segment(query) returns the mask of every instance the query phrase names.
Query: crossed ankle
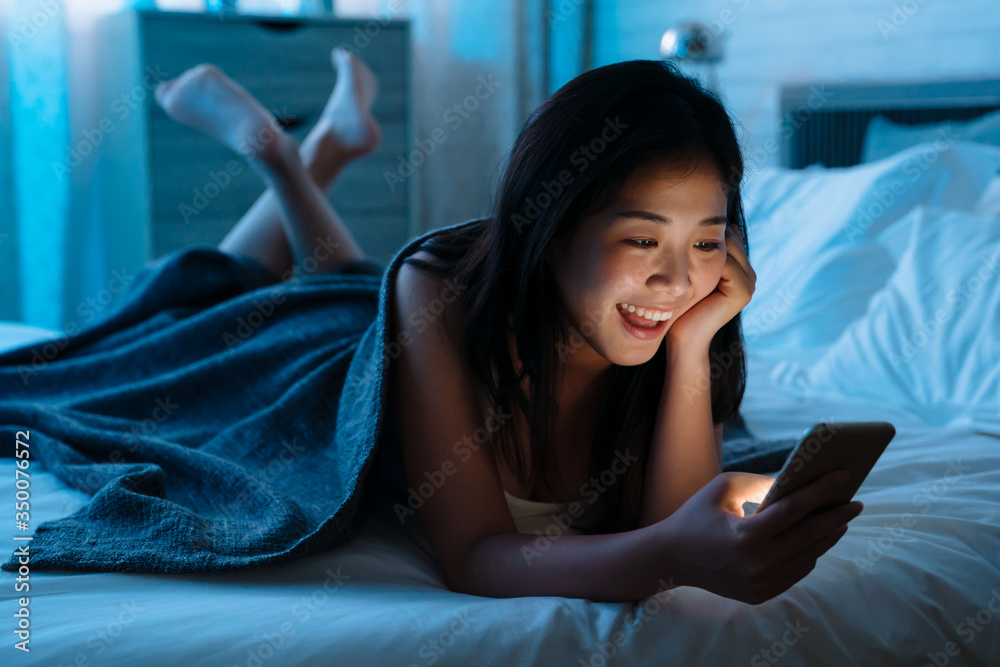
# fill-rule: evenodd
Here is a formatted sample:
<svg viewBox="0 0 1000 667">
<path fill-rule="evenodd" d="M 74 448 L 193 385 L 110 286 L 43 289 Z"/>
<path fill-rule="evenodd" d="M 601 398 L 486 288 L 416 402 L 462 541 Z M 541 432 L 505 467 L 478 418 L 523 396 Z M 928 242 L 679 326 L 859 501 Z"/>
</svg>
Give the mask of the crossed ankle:
<svg viewBox="0 0 1000 667">
<path fill-rule="evenodd" d="M 246 151 L 240 151 L 252 167 L 263 173 L 268 180 L 273 179 L 301 178 L 305 170 L 298 148 L 293 139 L 278 128 L 269 132 L 269 137 L 252 146 Z"/>
</svg>

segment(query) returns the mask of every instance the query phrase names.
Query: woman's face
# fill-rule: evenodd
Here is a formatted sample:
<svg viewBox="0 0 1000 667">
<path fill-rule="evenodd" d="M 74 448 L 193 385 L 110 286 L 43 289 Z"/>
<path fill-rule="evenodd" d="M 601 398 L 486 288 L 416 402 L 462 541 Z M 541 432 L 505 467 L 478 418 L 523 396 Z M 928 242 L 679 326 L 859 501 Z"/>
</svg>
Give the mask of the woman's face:
<svg viewBox="0 0 1000 667">
<path fill-rule="evenodd" d="M 564 357 L 565 363 L 605 366 L 609 363 L 629 366 L 644 363 L 653 357 L 674 320 L 716 289 L 726 262 L 726 199 L 716 167 L 703 159 L 690 174 L 668 165 L 649 165 L 636 171 L 615 203 L 584 218 L 567 243 L 554 243 L 546 254 L 555 272 L 557 284 L 577 333 Z M 620 304 L 634 306 L 627 319 L 635 319 L 640 308 L 657 316 L 669 314 L 669 318 L 650 329 L 629 325 Z M 642 323 L 656 323 L 643 318 Z"/>
</svg>

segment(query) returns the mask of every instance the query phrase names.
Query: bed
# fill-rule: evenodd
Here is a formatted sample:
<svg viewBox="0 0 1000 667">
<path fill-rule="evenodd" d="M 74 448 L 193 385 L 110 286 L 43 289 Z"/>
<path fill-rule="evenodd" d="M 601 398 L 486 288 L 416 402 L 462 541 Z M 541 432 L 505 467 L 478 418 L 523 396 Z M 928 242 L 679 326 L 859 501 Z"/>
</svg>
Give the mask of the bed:
<svg viewBox="0 0 1000 667">
<path fill-rule="evenodd" d="M 0 572 L 0 613 L 6 622 L 3 665 L 311 665 L 554 664 L 600 666 L 608 664 L 1000 665 L 1000 316 L 1000 179 L 1000 148 L 981 138 L 996 114 L 987 107 L 974 120 L 958 119 L 964 139 L 908 141 L 900 135 L 929 128 L 880 126 L 894 137 L 856 135 L 868 145 L 897 144 L 898 150 L 862 163 L 833 167 L 813 159 L 806 168 L 760 167 L 748 176 L 745 188 L 751 259 L 758 277 L 756 296 L 743 313 L 749 378 L 740 414 L 751 434 L 763 440 L 796 437 L 817 421 L 886 420 L 898 433 L 858 493 L 866 508 L 810 575 L 783 594 L 761 605 L 750 606 L 695 588 L 679 587 L 633 603 L 604 603 L 556 597 L 484 598 L 450 592 L 417 521 L 404 531 L 389 516 L 373 515 L 360 535 L 344 547 L 282 565 L 245 572 L 205 575 L 30 572 L 30 653 L 15 649 L 16 573 Z M 74 513 L 88 498 L 43 471 L 33 470 L 31 507 L 34 524 Z M 0 346 L 7 347 L 56 334 L 8 323 L 0 328 Z M 16 491 L 12 458 L 0 460 L 0 499 L 12 499 Z M 3 522 L 6 544 L 16 546 L 12 520 Z"/>
</svg>

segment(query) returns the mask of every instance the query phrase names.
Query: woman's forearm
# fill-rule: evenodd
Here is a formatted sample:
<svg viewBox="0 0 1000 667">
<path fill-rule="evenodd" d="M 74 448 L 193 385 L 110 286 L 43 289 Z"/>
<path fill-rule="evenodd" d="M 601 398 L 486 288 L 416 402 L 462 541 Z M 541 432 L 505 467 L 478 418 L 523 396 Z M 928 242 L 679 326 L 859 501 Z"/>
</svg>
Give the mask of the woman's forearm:
<svg viewBox="0 0 1000 667">
<path fill-rule="evenodd" d="M 570 535 L 502 534 L 489 536 L 474 543 L 467 553 L 460 581 L 450 582 L 457 592 L 490 597 L 554 596 L 578 598 L 604 602 L 622 602 L 639 600 L 679 585 L 678 572 L 662 527 L 650 526 L 641 529 L 602 535 Z"/>
<path fill-rule="evenodd" d="M 685 346 L 674 342 L 668 337 L 666 343 L 667 360 L 665 381 L 654 428 L 644 480 L 642 505 L 639 526 L 648 526 L 669 516 L 697 491 L 721 472 L 721 456 L 716 443 L 712 415 L 708 346 Z"/>
</svg>

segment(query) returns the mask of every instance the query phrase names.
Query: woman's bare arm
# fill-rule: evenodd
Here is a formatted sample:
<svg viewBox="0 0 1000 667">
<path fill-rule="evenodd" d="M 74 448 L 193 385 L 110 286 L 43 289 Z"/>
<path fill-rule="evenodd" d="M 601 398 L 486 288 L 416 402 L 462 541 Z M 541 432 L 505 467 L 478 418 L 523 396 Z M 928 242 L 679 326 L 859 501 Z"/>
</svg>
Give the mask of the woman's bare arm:
<svg viewBox="0 0 1000 667">
<path fill-rule="evenodd" d="M 458 591 L 490 597 L 512 597 L 541 595 L 569 597 L 611 602 L 635 601 L 681 585 L 678 568 L 673 565 L 662 527 L 652 526 L 641 529 L 605 535 L 555 535 L 499 534 L 486 537 L 471 545 L 463 561 Z"/>
<path fill-rule="evenodd" d="M 708 346 L 678 342 L 668 336 L 665 342 L 667 355 L 666 374 L 653 433 L 647 468 L 644 474 L 644 487 L 639 526 L 648 526 L 671 515 L 689 498 L 711 480 L 722 472 L 721 451 L 712 419 Z"/>
</svg>

